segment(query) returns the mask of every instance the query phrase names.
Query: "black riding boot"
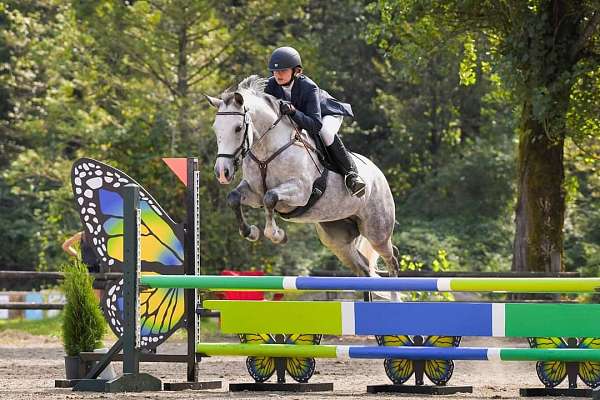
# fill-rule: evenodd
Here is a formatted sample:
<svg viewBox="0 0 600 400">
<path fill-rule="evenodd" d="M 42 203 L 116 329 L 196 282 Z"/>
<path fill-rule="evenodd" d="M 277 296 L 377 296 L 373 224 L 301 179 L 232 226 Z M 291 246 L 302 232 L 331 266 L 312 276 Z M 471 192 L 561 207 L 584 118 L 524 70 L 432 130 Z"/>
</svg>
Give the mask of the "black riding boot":
<svg viewBox="0 0 600 400">
<path fill-rule="evenodd" d="M 344 174 L 344 181 L 347 188 L 353 196 L 362 197 L 365 192 L 365 183 L 361 177 L 358 174 L 356 166 L 350 154 L 349 154 L 339 136 L 335 134 L 335 139 L 331 145 L 326 148 L 334 161 Z"/>
</svg>

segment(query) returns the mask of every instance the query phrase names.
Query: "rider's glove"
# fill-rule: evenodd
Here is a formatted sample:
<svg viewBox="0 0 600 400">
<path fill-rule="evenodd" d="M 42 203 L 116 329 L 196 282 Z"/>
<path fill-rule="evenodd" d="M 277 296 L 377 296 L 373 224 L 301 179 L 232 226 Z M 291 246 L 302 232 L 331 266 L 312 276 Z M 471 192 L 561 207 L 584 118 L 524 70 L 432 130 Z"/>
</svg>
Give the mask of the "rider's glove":
<svg viewBox="0 0 600 400">
<path fill-rule="evenodd" d="M 280 113 L 283 115 L 288 115 L 292 116 L 295 114 L 296 110 L 294 106 L 289 102 L 280 101 Z"/>
</svg>

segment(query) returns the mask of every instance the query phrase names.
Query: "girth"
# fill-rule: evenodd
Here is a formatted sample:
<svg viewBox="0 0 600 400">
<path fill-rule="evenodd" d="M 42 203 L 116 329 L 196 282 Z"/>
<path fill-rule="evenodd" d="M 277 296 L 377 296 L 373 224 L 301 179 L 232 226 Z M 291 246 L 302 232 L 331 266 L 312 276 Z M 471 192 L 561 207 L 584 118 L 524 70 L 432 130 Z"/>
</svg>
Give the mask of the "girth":
<svg viewBox="0 0 600 400">
<path fill-rule="evenodd" d="M 278 213 L 282 218 L 287 219 L 297 218 L 301 216 L 309 210 L 321 197 L 324 193 L 327 187 L 327 181 L 329 170 L 324 168 L 322 173 L 313 183 L 313 187 L 308 201 L 306 205 L 297 207 L 293 210 L 287 213 Z"/>
</svg>

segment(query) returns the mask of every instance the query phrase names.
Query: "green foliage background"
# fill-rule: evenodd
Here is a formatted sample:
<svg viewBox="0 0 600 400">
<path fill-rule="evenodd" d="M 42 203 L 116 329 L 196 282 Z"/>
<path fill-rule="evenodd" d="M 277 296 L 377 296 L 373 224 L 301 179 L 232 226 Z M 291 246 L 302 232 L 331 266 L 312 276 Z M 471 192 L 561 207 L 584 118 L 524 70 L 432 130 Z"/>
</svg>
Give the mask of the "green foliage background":
<svg viewBox="0 0 600 400">
<path fill-rule="evenodd" d="M 217 185 L 212 172 L 216 147 L 211 128 L 213 112 L 203 100 L 203 93 L 215 95 L 252 73 L 267 74 L 265 66 L 269 54 L 276 46 L 293 45 L 303 53 L 305 72 L 333 95 L 353 105 L 357 119 L 345 122 L 341 132 L 350 148 L 370 156 L 384 171 L 395 194 L 398 223 L 394 240 L 403 255 L 424 268 L 432 268 L 440 249 L 452 270 L 498 271 L 509 270 L 512 257 L 520 90 L 514 79 L 520 60 L 500 57 L 507 43 L 519 46 L 518 38 L 459 29 L 449 21 L 456 4 L 473 13 L 482 5 L 476 0 L 427 9 L 429 2 L 386 0 L 219 1 L 205 0 L 152 1 L 0 0 L 0 227 L 0 267 L 30 266 L 51 270 L 66 260 L 59 244 L 80 228 L 69 185 L 70 164 L 80 156 L 95 158 L 125 171 L 150 191 L 175 220 L 183 219 L 183 187 L 161 162 L 160 157 L 199 156 L 202 173 L 202 263 L 210 273 L 226 268 L 259 269 L 278 274 L 297 274 L 316 269 L 341 269 L 336 259 L 319 244 L 311 226 L 285 224 L 291 242 L 282 247 L 266 242 L 250 243 L 239 238 L 233 215 L 224 203 L 228 188 Z M 565 147 L 566 188 L 568 199 L 565 227 L 565 268 L 596 275 L 600 266 L 600 175 L 598 170 L 600 114 L 598 57 L 579 65 L 569 99 L 568 123 L 569 135 Z M 542 92 L 532 100 L 539 114 L 548 106 Z M 522 2 L 534 14 L 542 1 Z M 540 57 L 536 49 L 524 50 L 523 57 Z M 262 214 L 256 210 L 249 217 L 262 224 Z"/>
</svg>

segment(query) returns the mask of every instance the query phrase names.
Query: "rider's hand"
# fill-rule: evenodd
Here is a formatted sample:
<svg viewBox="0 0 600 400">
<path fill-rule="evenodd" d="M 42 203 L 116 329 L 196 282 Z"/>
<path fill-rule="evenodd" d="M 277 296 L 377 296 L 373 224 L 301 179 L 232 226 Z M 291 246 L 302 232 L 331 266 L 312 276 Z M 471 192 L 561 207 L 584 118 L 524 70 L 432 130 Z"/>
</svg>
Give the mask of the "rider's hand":
<svg viewBox="0 0 600 400">
<path fill-rule="evenodd" d="M 292 116 L 295 114 L 296 110 L 294 106 L 289 102 L 280 101 L 280 113 L 283 115 L 288 115 Z"/>
</svg>

